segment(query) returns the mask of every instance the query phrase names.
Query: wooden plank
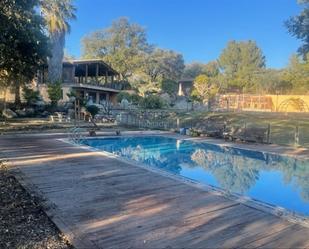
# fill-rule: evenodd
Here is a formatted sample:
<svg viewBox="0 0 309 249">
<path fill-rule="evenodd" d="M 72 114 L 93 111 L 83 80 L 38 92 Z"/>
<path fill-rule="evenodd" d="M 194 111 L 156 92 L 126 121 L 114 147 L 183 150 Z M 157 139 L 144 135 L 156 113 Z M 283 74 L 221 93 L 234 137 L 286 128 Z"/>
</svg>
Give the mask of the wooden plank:
<svg viewBox="0 0 309 249">
<path fill-rule="evenodd" d="M 29 180 L 24 182 L 34 186 L 33 191 L 39 191 L 46 199 L 49 206 L 48 213 L 56 223 L 63 227 L 77 247 L 82 246 L 81 240 L 86 242 L 94 248 L 177 248 L 181 247 L 190 248 L 254 248 L 258 247 L 271 248 L 276 247 L 305 248 L 309 246 L 309 229 L 281 219 L 272 215 L 191 186 L 177 180 L 151 172 L 145 169 L 125 163 L 76 147 L 49 138 L 45 139 L 37 137 L 32 139 L 26 138 L 0 139 L 0 150 L 17 165 L 25 177 Z"/>
</svg>

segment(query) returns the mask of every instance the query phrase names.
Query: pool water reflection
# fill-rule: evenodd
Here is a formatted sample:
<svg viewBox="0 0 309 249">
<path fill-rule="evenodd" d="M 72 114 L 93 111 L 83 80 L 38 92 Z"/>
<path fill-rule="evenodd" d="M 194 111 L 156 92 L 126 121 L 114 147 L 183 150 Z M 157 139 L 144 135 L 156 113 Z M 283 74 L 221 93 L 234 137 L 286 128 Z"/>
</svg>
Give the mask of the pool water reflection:
<svg viewBox="0 0 309 249">
<path fill-rule="evenodd" d="M 85 140 L 83 143 L 92 147 L 105 151 L 155 167 L 190 178 L 199 182 L 216 186 L 235 193 L 246 195 L 265 202 L 283 207 L 302 215 L 309 216 L 309 160 L 298 160 L 294 158 L 229 147 L 223 147 L 216 145 L 205 143 L 197 143 L 184 140 L 180 140 L 158 136 L 138 136 L 136 137 L 120 137 L 93 139 Z"/>
</svg>

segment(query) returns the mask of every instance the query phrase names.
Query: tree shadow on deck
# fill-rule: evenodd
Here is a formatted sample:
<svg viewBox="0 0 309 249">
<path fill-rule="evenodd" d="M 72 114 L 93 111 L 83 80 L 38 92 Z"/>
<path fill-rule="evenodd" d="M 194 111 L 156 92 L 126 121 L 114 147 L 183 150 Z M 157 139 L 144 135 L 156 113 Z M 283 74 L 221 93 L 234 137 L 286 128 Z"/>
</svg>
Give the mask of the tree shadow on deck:
<svg viewBox="0 0 309 249">
<path fill-rule="evenodd" d="M 63 220 L 75 235 L 91 242 L 99 248 L 239 248 L 243 247 L 288 248 L 304 248 L 309 246 L 309 229 L 283 220 L 270 214 L 257 210 L 215 194 L 198 189 L 173 179 L 125 163 L 54 140 L 34 140 L 21 139 L 13 141 L 0 141 L 0 146 L 8 159 L 13 161 L 36 188 L 53 206 L 55 217 Z"/>
</svg>

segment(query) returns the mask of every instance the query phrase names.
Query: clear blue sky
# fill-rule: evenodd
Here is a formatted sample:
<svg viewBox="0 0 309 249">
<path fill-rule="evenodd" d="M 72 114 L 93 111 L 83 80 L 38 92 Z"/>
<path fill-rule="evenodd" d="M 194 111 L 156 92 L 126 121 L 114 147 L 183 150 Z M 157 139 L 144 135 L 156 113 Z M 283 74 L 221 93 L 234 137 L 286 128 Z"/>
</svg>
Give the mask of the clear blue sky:
<svg viewBox="0 0 309 249">
<path fill-rule="evenodd" d="M 149 42 L 163 48 L 175 50 L 183 54 L 186 64 L 195 61 L 206 62 L 217 59 L 228 40 L 255 40 L 262 49 L 267 59 L 267 66 L 277 68 L 286 66 L 291 53 L 295 53 L 300 43 L 288 34 L 283 24 L 288 17 L 298 14 L 300 9 L 295 0 L 74 0 L 77 8 L 77 19 L 71 23 L 72 28 L 71 33 L 67 36 L 66 49 L 69 54 L 79 57 L 81 53 L 81 40 L 84 35 L 92 31 L 109 26 L 114 19 L 124 16 L 146 28 Z"/>
</svg>

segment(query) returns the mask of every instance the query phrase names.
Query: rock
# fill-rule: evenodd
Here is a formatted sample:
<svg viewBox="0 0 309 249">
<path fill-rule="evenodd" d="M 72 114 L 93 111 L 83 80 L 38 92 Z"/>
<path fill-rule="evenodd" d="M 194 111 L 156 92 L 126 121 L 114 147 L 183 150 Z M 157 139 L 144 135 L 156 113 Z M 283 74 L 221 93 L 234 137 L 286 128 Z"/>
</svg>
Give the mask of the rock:
<svg viewBox="0 0 309 249">
<path fill-rule="evenodd" d="M 16 110 L 15 112 L 18 116 L 22 117 L 26 116 L 26 112 L 23 110 Z"/>
<path fill-rule="evenodd" d="M 39 100 L 35 102 L 34 105 L 40 107 L 44 107 L 45 106 L 45 102 L 41 100 Z"/>
<path fill-rule="evenodd" d="M 75 116 L 75 112 L 74 109 L 68 109 L 68 118 L 69 116 L 72 120 Z"/>
<path fill-rule="evenodd" d="M 64 105 L 65 110 L 74 109 L 74 104 L 71 102 L 66 102 Z"/>
<path fill-rule="evenodd" d="M 42 115 L 40 116 L 45 118 L 49 116 L 51 114 L 47 111 L 44 111 L 40 114 Z"/>
<path fill-rule="evenodd" d="M 35 112 L 34 108 L 25 108 L 25 112 L 27 116 L 30 116 L 34 114 Z"/>
<path fill-rule="evenodd" d="M 15 112 L 8 108 L 8 109 L 3 110 L 2 115 L 7 118 L 13 118 L 17 117 L 17 114 Z"/>
</svg>

